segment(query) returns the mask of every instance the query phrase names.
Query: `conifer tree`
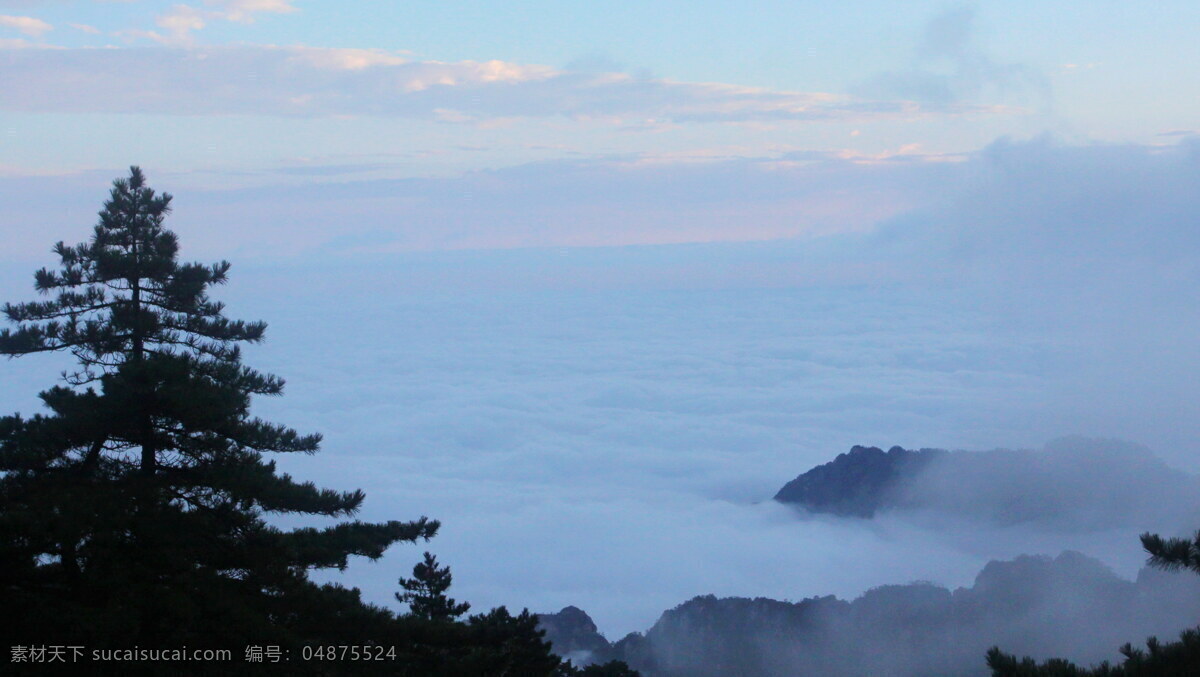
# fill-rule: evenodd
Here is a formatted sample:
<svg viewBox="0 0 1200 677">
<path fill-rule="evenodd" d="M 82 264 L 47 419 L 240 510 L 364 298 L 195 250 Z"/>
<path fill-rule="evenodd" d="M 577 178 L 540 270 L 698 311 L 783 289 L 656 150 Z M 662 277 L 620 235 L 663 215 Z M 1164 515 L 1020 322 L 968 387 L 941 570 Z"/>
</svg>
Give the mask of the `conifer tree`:
<svg viewBox="0 0 1200 677">
<path fill-rule="evenodd" d="M 470 607 L 469 603 L 459 603 L 445 595 L 452 582 L 452 575 L 448 567 L 439 566 L 435 556 L 428 552 L 424 552 L 424 561 L 415 565 L 413 571 L 413 578 L 400 578 L 399 582 L 405 593 L 395 593 L 396 600 L 408 604 L 413 615 L 436 621 L 454 619 L 466 613 Z"/>
<path fill-rule="evenodd" d="M 1164 538 L 1157 534 L 1145 533 L 1140 537 L 1144 550 L 1149 554 L 1148 563 L 1153 566 L 1168 570 L 1188 569 L 1195 573 L 1200 574 L 1200 530 L 1191 539 L 1179 538 Z"/>
<path fill-rule="evenodd" d="M 323 528 L 279 529 L 265 521 L 270 514 L 295 513 L 340 518 L 354 516 L 365 498 L 361 491 L 329 491 L 280 473 L 265 453 L 315 453 L 321 438 L 250 416 L 251 396 L 281 395 L 284 382 L 243 365 L 239 344 L 261 342 L 267 325 L 225 318 L 223 304 L 208 297 L 211 287 L 226 283 L 230 263 L 179 263 L 177 236 L 163 226 L 172 196 L 152 190 L 136 166 L 128 178 L 116 180 L 89 242 L 75 246 L 55 245 L 60 267 L 35 273 L 35 288 L 47 299 L 2 307 L 15 328 L 0 330 L 0 355 L 15 356 L 58 351 L 72 353 L 77 366 L 63 373 L 64 382 L 39 394 L 49 413 L 0 417 L 0 608 L 24 615 L 25 630 L 59 641 L 82 638 L 99 643 L 203 639 L 223 632 L 246 639 L 248 633 L 283 633 L 300 623 L 288 602 L 321 590 L 306 579 L 309 569 L 345 567 L 352 554 L 378 559 L 392 543 L 432 538 L 439 523 L 425 518 L 372 524 L 349 520 Z"/>
</svg>

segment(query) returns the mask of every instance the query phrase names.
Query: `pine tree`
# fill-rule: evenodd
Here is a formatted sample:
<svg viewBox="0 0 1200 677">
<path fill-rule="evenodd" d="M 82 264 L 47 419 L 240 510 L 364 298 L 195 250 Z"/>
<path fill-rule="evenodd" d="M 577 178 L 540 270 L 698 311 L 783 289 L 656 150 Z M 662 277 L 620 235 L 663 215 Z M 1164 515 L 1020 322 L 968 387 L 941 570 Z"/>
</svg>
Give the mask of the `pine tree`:
<svg viewBox="0 0 1200 677">
<path fill-rule="evenodd" d="M 638 673 L 619 660 L 580 669 L 555 655 L 536 616 L 524 608 L 516 617 L 503 606 L 459 620 L 471 608 L 468 603 L 459 603 L 445 595 L 453 582 L 449 567 L 440 565 L 432 553 L 424 552 L 424 561 L 414 566 L 412 578 L 400 578 L 399 583 L 406 592 L 394 594 L 397 600 L 410 606 L 410 613 L 399 618 L 401 626 L 406 624 L 410 637 L 416 637 L 413 652 L 409 657 L 410 674 L 458 676 L 499 675 L 543 675 L 547 677 L 573 677 L 583 675 L 602 677 L 637 677 Z"/>
<path fill-rule="evenodd" d="M 1125 659 L 1115 664 L 1105 661 L 1092 668 L 1082 668 L 1065 659 L 1050 659 L 1040 663 L 1028 656 L 1018 659 L 1014 655 L 1006 654 L 997 647 L 992 647 L 987 654 L 987 664 L 992 672 L 992 677 L 1189 677 L 1200 673 L 1200 629 L 1189 629 L 1182 632 L 1178 642 L 1161 643 L 1154 636 L 1146 640 L 1146 649 L 1135 648 L 1128 643 L 1118 649 Z"/>
<path fill-rule="evenodd" d="M 452 575 L 448 567 L 439 566 L 435 556 L 428 552 L 424 552 L 424 561 L 414 566 L 412 578 L 400 578 L 399 583 L 407 592 L 394 594 L 397 600 L 408 604 L 413 615 L 436 621 L 454 619 L 466 613 L 470 607 L 469 603 L 459 603 L 445 595 L 452 582 Z"/>
<path fill-rule="evenodd" d="M 208 290 L 226 282 L 230 264 L 179 263 L 177 236 L 163 227 L 172 196 L 149 189 L 141 171 L 133 166 L 127 179 L 116 180 L 89 242 L 75 246 L 54 245 L 61 267 L 35 273 L 35 289 L 49 299 L 2 307 L 15 329 L 0 330 L 0 355 L 15 356 L 57 351 L 71 352 L 78 364 L 63 374 L 64 383 L 39 394 L 50 414 L 0 417 L 0 609 L 25 615 L 25 630 L 40 641 L 78 639 L 121 644 L 212 639 L 222 634 L 247 640 L 247 632 L 287 637 L 288 628 L 311 627 L 288 603 L 326 590 L 307 581 L 309 569 L 345 567 L 351 555 L 379 558 L 392 543 L 432 538 L 439 524 L 427 518 L 372 524 L 348 520 L 329 527 L 282 530 L 265 521 L 270 514 L 293 513 L 343 518 L 356 514 L 364 493 L 325 490 L 280 473 L 266 453 L 315 453 L 321 439 L 249 415 L 251 396 L 281 395 L 284 381 L 242 365 L 239 344 L 262 341 L 266 324 L 229 320 Z"/>
<path fill-rule="evenodd" d="M 1140 538 L 1144 549 L 1150 556 L 1147 562 L 1153 566 L 1168 570 L 1188 569 L 1195 573 L 1200 573 L 1200 530 L 1191 539 L 1179 538 L 1163 538 L 1158 534 L 1144 533 Z"/>
</svg>

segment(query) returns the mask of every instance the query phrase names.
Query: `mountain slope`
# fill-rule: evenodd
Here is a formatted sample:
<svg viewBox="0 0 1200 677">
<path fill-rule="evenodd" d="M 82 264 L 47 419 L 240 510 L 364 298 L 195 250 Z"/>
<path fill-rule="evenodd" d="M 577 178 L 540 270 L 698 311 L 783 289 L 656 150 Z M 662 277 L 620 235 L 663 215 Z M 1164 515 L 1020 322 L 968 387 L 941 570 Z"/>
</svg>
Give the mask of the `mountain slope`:
<svg viewBox="0 0 1200 677">
<path fill-rule="evenodd" d="M 1135 531 L 1179 531 L 1200 522 L 1200 480 L 1165 465 L 1146 449 L 1125 442 L 1076 437 L 1052 441 L 1042 450 L 949 451 L 930 449 L 911 451 L 896 446 L 885 452 L 877 448 L 857 446 L 828 463 L 813 468 L 784 485 L 773 499 L 814 513 L 869 518 L 882 511 L 910 511 L 942 519 L 971 520 L 1002 526 L 1025 524 L 1075 532 L 1128 527 Z"/>
<path fill-rule="evenodd" d="M 793 603 L 768 599 L 697 597 L 666 612 L 645 634 L 635 633 L 611 645 L 593 631 L 562 635 L 552 615 L 541 617 L 556 652 L 566 656 L 574 645 L 564 638 L 586 636 L 594 660 L 622 660 L 648 677 L 714 677 L 728 675 L 747 677 L 886 675 L 896 677 L 987 674 L 985 655 L 988 648 L 999 643 L 1007 651 L 1043 658 L 1062 655 L 1083 664 L 1118 658 L 1118 646 L 1153 635 L 1171 639 L 1200 620 L 1200 578 L 1146 569 L 1133 581 L 1122 579 L 1096 560 L 1072 551 L 1054 557 L 1024 556 L 1008 561 L 992 561 L 981 570 L 971 587 L 952 590 L 924 582 L 876 587 L 851 602 L 823 596 Z M 595 627 L 583 612 L 568 606 L 577 628 Z"/>
</svg>

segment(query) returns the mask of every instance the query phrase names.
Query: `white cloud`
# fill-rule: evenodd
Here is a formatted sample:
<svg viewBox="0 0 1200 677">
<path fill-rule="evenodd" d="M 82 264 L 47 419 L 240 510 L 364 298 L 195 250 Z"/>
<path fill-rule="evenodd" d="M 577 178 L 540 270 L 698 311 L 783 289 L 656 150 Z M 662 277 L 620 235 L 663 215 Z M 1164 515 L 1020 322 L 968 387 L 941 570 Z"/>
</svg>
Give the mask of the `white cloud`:
<svg viewBox="0 0 1200 677">
<path fill-rule="evenodd" d="M 376 66 L 397 66 L 407 63 L 407 59 L 395 53 L 383 50 L 342 48 L 306 48 L 297 50 L 292 59 L 315 67 L 322 70 L 344 71 L 357 71 Z"/>
<path fill-rule="evenodd" d="M 1071 419 L 1046 422 L 1047 411 L 1064 412 L 1063 402 L 1046 397 L 1080 362 L 1071 355 L 1098 338 L 1056 347 L 1041 332 L 997 332 L 993 317 L 953 290 L 880 286 L 763 289 L 744 276 L 728 286 L 712 282 L 711 270 L 751 271 L 778 256 L 795 268 L 812 262 L 805 249 L 778 243 L 740 251 L 711 247 L 442 255 L 374 259 L 356 272 L 333 266 L 301 283 L 285 269 L 245 275 L 232 305 L 274 321 L 268 344 L 247 360 L 291 377 L 288 397 L 265 404 L 271 416 L 327 432 L 327 455 L 298 460 L 297 475 L 321 478 L 333 486 L 366 488 L 371 518 L 428 514 L 444 519 L 444 532 L 431 547 L 455 569 L 461 597 L 480 605 L 505 604 L 553 610 L 570 603 L 585 607 L 610 634 L 645 628 L 663 610 L 699 593 L 794 598 L 820 594 L 853 595 L 874 585 L 924 579 L 952 586 L 966 584 L 988 558 L 1075 548 L 1103 558 L 1130 576 L 1143 560 L 1133 527 L 1084 533 L 1030 530 L 929 529 L 898 518 L 867 524 L 831 519 L 805 520 L 763 502 L 786 480 L 858 443 L 990 447 L 1064 429 Z M 411 566 L 417 552 L 397 547 L 384 566 L 359 564 L 347 576 L 379 601 L 388 601 L 398 571 Z M 693 264 L 692 289 L 665 289 L 649 273 Z M 475 276 L 480 286 L 464 295 L 439 282 Z M 521 291 L 503 283 L 525 275 L 529 286 Z M 284 289 L 305 304 L 279 304 Z M 576 287 L 560 284 L 574 273 Z"/>
<path fill-rule="evenodd" d="M 373 115 L 437 119 L 440 111 L 451 110 L 472 121 L 530 117 L 559 117 L 634 125 L 670 122 L 755 122 L 860 119 L 911 119 L 929 116 L 1010 112 L 994 108 L 963 106 L 923 106 L 901 101 L 865 101 L 832 94 L 770 90 L 715 83 L 689 83 L 635 78 L 627 75 L 576 73 L 541 66 L 497 61 L 463 62 L 410 61 L 395 52 L 297 47 L 226 47 L 183 49 L 80 49 L 63 51 L 55 56 L 13 55 L 6 66 L 15 74 L 9 81 L 21 95 L 7 97 L 3 103 L 9 110 L 71 112 L 124 112 L 195 115 L 244 114 L 296 116 Z M 160 41 L 183 43 L 206 21 L 204 14 L 182 4 L 159 20 L 167 35 L 142 34 Z"/>
<path fill-rule="evenodd" d="M 0 15 L 0 26 L 12 28 L 26 35 L 37 38 L 53 29 L 52 25 L 44 21 L 32 17 L 24 16 Z"/>
<path fill-rule="evenodd" d="M 69 26 L 79 31 L 89 34 L 96 35 L 102 33 L 99 29 L 90 25 L 78 23 L 70 23 Z"/>
<path fill-rule="evenodd" d="M 207 5 L 219 8 L 213 13 L 228 21 L 244 23 L 253 23 L 255 19 L 254 15 L 261 13 L 292 13 L 298 11 L 292 4 L 290 0 L 205 0 Z"/>
<path fill-rule="evenodd" d="M 168 38 L 161 42 L 171 42 L 183 44 L 189 43 L 192 39 L 191 32 L 203 29 L 207 23 L 205 14 L 188 5 L 179 4 L 172 7 L 170 11 L 156 18 L 155 24 L 168 32 Z"/>
<path fill-rule="evenodd" d="M 121 32 L 127 37 L 149 39 L 164 45 L 190 45 L 195 42 L 192 33 L 203 29 L 213 21 L 226 21 L 249 24 L 254 23 L 256 14 L 267 13 L 290 13 L 298 10 L 287 0 L 205 0 L 205 5 L 213 9 L 202 10 L 185 4 L 177 4 L 155 19 L 156 25 L 166 31 L 166 36 L 152 31 L 130 30 Z"/>
</svg>

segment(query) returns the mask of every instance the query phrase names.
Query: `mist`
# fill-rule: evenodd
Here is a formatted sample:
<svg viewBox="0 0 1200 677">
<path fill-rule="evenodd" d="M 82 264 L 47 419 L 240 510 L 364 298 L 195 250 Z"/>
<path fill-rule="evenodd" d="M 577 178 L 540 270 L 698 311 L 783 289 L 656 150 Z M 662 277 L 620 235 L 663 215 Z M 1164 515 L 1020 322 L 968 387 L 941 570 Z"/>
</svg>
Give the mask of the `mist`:
<svg viewBox="0 0 1200 677">
<path fill-rule="evenodd" d="M 956 449 L 1036 449 L 1066 435 L 1130 440 L 1149 466 L 1195 472 L 1197 362 L 1194 358 L 1196 257 L 1195 145 L 1186 142 L 1166 149 L 1070 147 L 1042 141 L 1001 143 L 949 169 L 900 164 L 885 169 L 919 206 L 841 232 L 761 241 L 578 247 L 562 232 L 553 247 L 298 256 L 237 259 L 224 295 L 231 316 L 269 322 L 267 342 L 246 350 L 246 363 L 288 379 L 286 397 L 255 402 L 258 415 L 326 435 L 322 455 L 281 459 L 282 469 L 331 487 L 366 491 L 363 519 L 438 518 L 444 527 L 428 548 L 454 570 L 455 595 L 482 609 L 501 604 L 547 613 L 571 604 L 586 610 L 610 639 L 650 628 L 664 611 L 698 595 L 796 600 L 831 594 L 850 601 L 872 588 L 921 580 L 950 589 L 969 586 L 990 560 L 1079 551 L 1132 581 L 1144 561 L 1136 535 L 1152 527 L 1174 535 L 1193 529 L 1194 501 L 1186 491 L 1162 492 L 1131 519 L 1110 520 L 1110 493 L 1134 497 L 1152 489 L 1117 474 L 1095 479 L 1069 461 L 1046 472 L 1080 472 L 1078 487 L 1100 486 L 1092 502 L 1071 506 L 1062 520 L 983 523 L 895 511 L 869 520 L 803 515 L 769 500 L 784 482 L 858 444 Z M 326 578 L 362 588 L 367 599 L 392 607 L 397 577 L 408 574 L 423 546 L 403 546 Z M 6 364 L 3 408 L 33 414 L 36 391 L 53 384 L 64 363 L 47 356 Z M 950 472 L 926 488 L 948 506 L 1005 501 L 1004 491 Z M 3 264 L 3 299 L 30 299 L 29 272 L 51 262 L 25 252 Z M 248 223 L 216 221 L 195 257 L 216 241 Z M 280 187 L 312 221 L 329 212 Z M 852 165 L 837 165 L 847 191 L 864 185 Z M 547 171 L 532 166 L 521 176 L 530 195 Z M 179 221 L 198 224 L 208 207 L 198 206 Z M 73 235 L 59 227 L 52 239 L 84 239 L 82 223 Z M 721 196 L 728 215 L 738 202 L 733 191 Z M 785 191 L 770 183 L 753 200 Z M 511 194 L 510 215 L 527 204 Z"/>
<path fill-rule="evenodd" d="M 1144 569 L 1134 581 L 1121 579 L 1097 561 L 1070 550 L 1055 557 L 1027 556 L 987 564 L 970 585 L 952 590 L 926 582 L 875 587 L 851 601 L 829 596 L 810 598 L 794 603 L 768 599 L 697 597 L 668 611 L 644 634 L 633 634 L 611 645 L 587 631 L 587 622 L 577 611 L 567 610 L 546 619 L 549 637 L 582 663 L 620 659 L 646 674 L 663 677 L 737 674 L 771 676 L 817 674 L 834 676 L 875 675 L 902 677 L 933 675 L 983 675 L 991 673 L 980 658 L 994 645 L 1040 658 L 1068 655 L 1084 664 L 1120 660 L 1116 647 L 1126 636 L 1175 638 L 1178 627 L 1188 627 L 1195 619 L 1200 580 Z"/>
<path fill-rule="evenodd" d="M 1042 450 L 1005 450 L 937 455 L 919 473 L 896 486 L 893 509 L 929 519 L 952 520 L 1004 527 L 1021 527 L 1070 533 L 1125 529 L 1184 533 L 1200 522 L 1200 484 L 1195 476 L 1171 469 L 1144 447 L 1118 441 L 1074 437 L 1052 441 Z"/>
</svg>

